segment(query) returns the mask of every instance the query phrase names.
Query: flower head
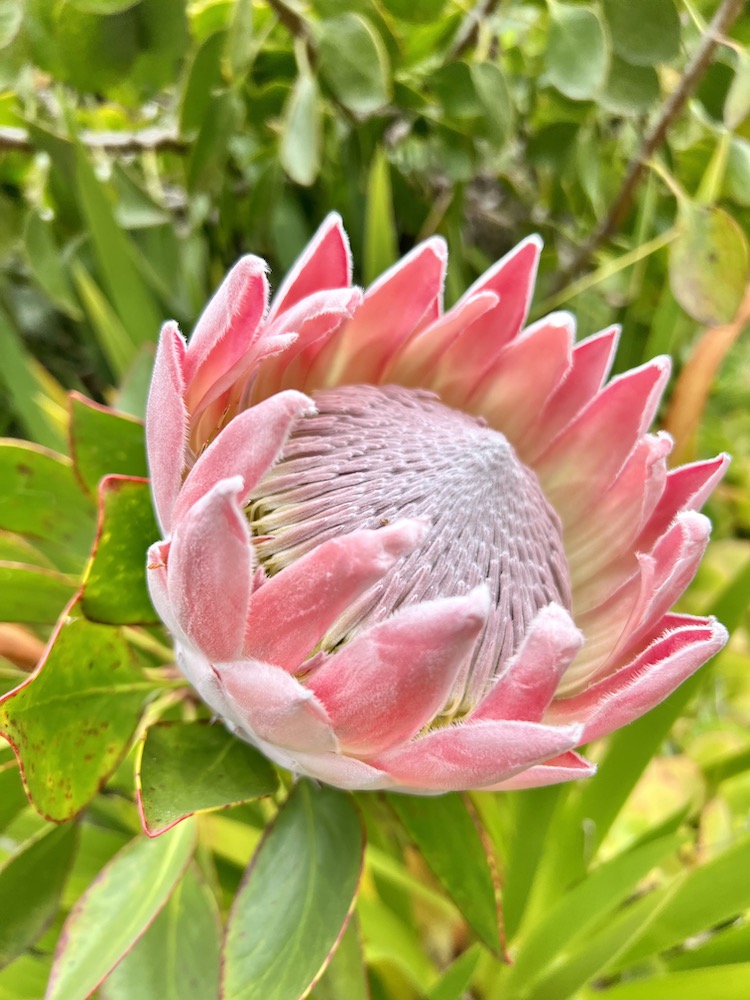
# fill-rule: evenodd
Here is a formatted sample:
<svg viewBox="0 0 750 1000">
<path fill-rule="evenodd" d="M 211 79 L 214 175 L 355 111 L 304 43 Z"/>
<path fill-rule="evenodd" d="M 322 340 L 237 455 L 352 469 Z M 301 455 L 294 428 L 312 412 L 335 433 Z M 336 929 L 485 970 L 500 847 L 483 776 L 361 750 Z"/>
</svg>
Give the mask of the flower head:
<svg viewBox="0 0 750 1000">
<path fill-rule="evenodd" d="M 186 345 L 173 322 L 162 329 L 147 412 L 147 441 L 155 506 L 166 538 L 149 549 L 148 576 L 153 602 L 174 638 L 179 666 L 198 692 L 231 729 L 283 766 L 342 787 L 437 791 L 533 787 L 588 775 L 594 768 L 573 749 L 635 719 L 659 702 L 724 644 L 727 632 L 716 621 L 671 613 L 670 608 L 691 580 L 707 543 L 710 522 L 697 512 L 727 466 L 726 456 L 667 471 L 670 438 L 648 431 L 670 370 L 663 357 L 605 383 L 618 333 L 611 328 L 576 344 L 573 318 L 558 312 L 524 329 L 539 252 L 538 239 L 527 239 L 490 270 L 447 312 L 441 311 L 446 249 L 438 238 L 419 246 L 363 293 L 351 285 L 349 247 L 338 216 L 326 220 L 269 306 L 265 263 L 254 256 L 239 260 L 209 304 Z"/>
</svg>

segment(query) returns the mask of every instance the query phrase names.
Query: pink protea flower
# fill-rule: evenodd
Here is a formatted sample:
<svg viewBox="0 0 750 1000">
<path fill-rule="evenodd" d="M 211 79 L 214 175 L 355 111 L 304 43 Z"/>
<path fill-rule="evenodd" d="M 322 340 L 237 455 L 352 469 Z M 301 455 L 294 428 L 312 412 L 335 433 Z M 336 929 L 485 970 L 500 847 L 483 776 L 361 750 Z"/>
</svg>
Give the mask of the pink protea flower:
<svg viewBox="0 0 750 1000">
<path fill-rule="evenodd" d="M 618 334 L 610 328 L 575 345 L 573 318 L 558 312 L 524 329 L 540 246 L 532 236 L 499 262 L 446 314 L 440 309 L 447 250 L 439 238 L 418 246 L 363 294 L 350 286 L 350 252 L 338 215 L 328 217 L 269 306 L 265 263 L 251 256 L 239 260 L 207 307 L 186 346 L 175 324 L 167 323 L 161 334 L 146 418 L 154 503 L 166 538 L 150 548 L 148 578 L 155 605 L 174 638 L 179 666 L 198 692 L 231 729 L 285 767 L 349 789 L 390 787 L 423 792 L 534 787 L 591 774 L 594 767 L 572 749 L 623 726 L 656 704 L 725 644 L 726 632 L 716 621 L 669 612 L 693 576 L 709 536 L 709 521 L 696 512 L 725 470 L 726 456 L 668 471 L 669 436 L 647 432 L 670 371 L 667 358 L 654 361 L 604 384 Z"/>
</svg>

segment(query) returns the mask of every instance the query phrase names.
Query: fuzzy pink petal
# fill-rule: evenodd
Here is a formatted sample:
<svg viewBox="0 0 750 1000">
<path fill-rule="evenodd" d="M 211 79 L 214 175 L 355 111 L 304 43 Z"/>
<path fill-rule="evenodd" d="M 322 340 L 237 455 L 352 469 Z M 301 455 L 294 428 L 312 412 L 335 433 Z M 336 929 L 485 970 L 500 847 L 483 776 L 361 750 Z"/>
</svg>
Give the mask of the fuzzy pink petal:
<svg viewBox="0 0 750 1000">
<path fill-rule="evenodd" d="M 342 789 L 357 790 L 371 790 L 389 788 L 395 785 L 394 779 L 383 771 L 355 758 L 331 753 L 310 754 L 295 753 L 294 758 L 283 765 L 296 772 L 304 774 Z"/>
<path fill-rule="evenodd" d="M 168 592 L 175 619 L 193 644 L 211 661 L 232 660 L 240 655 L 250 596 L 252 570 L 249 527 L 237 499 L 243 489 L 243 480 L 237 477 L 221 481 L 187 511 L 176 528 L 169 553 L 167 573 Z"/>
<path fill-rule="evenodd" d="M 539 611 L 532 621 L 517 652 L 488 694 L 469 717 L 471 722 L 482 720 L 520 719 L 537 722 L 541 720 L 554 695 L 562 676 L 583 643 L 583 637 L 567 611 L 558 605 L 552 604 Z"/>
<path fill-rule="evenodd" d="M 529 422 L 540 410 L 556 387 L 562 382 L 571 365 L 572 348 L 575 336 L 575 320 L 569 313 L 553 313 L 529 327 L 502 350 L 466 404 L 466 409 L 484 417 L 489 425 L 501 431 L 514 445 L 520 439 Z"/>
<path fill-rule="evenodd" d="M 497 306 L 499 299 L 493 292 L 480 292 L 462 300 L 412 338 L 406 341 L 393 357 L 383 376 L 383 383 L 391 382 L 405 386 L 429 386 L 435 369 L 447 348 L 482 315 Z"/>
<path fill-rule="evenodd" d="M 579 755 L 572 750 L 558 757 L 520 772 L 512 778 L 494 785 L 484 788 L 483 791 L 508 791 L 542 787 L 574 780 L 591 777 L 596 773 L 597 766 Z"/>
<path fill-rule="evenodd" d="M 672 439 L 667 434 L 649 435 L 642 439 L 628 458 L 616 480 L 604 494 L 593 498 L 593 505 L 586 499 L 580 516 L 566 526 L 566 549 L 576 596 L 576 609 L 578 613 L 601 602 L 620 585 L 623 577 L 632 573 L 635 546 L 641 529 L 651 515 L 663 492 L 667 478 L 667 458 L 672 446 Z"/>
<path fill-rule="evenodd" d="M 728 634 L 725 628 L 713 619 L 684 619 L 685 624 L 660 636 L 629 664 L 576 696 L 553 703 L 546 715 L 548 721 L 562 724 L 574 721 L 586 721 L 582 743 L 597 739 L 625 725 L 649 711 L 665 698 L 726 644 Z"/>
<path fill-rule="evenodd" d="M 702 514 L 692 511 L 683 511 L 677 516 L 672 524 L 656 543 L 650 554 L 654 567 L 653 579 L 644 582 L 644 588 L 632 624 L 636 628 L 627 635 L 627 648 L 633 649 L 643 637 L 663 615 L 667 613 L 692 580 L 707 546 L 711 530 L 711 522 Z"/>
<path fill-rule="evenodd" d="M 314 649 L 329 628 L 353 601 L 384 576 L 397 561 L 419 543 L 427 528 L 417 521 L 402 520 L 380 530 L 363 530 L 326 541 L 268 580 L 253 595 L 249 612 L 245 648 L 249 657 L 278 664 L 293 673 Z"/>
<path fill-rule="evenodd" d="M 175 619 L 168 590 L 167 573 L 167 566 L 171 541 L 160 541 L 149 547 L 147 557 L 147 571 L 146 578 L 150 596 L 155 609 L 160 619 L 173 635 L 177 641 L 184 641 L 186 637 Z"/>
<path fill-rule="evenodd" d="M 473 722 L 437 730 L 398 749 L 374 756 L 368 762 L 388 773 L 400 783 L 414 789 L 448 791 L 481 788 L 508 779 L 521 770 L 563 753 L 579 744 L 583 727 L 576 725 L 558 728 L 517 720 Z"/>
<path fill-rule="evenodd" d="M 216 386 L 247 352 L 258 334 L 258 329 L 266 311 L 268 298 L 267 265 L 262 259 L 249 255 L 240 259 L 230 271 L 204 310 L 189 340 L 185 363 L 186 380 L 188 385 L 187 404 L 191 412 L 197 411 L 199 403 L 204 406 L 219 394 Z"/>
<path fill-rule="evenodd" d="M 160 525 L 165 535 L 171 528 L 173 507 L 178 495 L 184 470 L 188 428 L 188 416 L 184 401 L 185 385 L 184 370 L 185 344 L 175 322 L 168 322 L 161 330 L 146 410 L 145 433 L 153 499 Z"/>
<path fill-rule="evenodd" d="M 489 594 L 484 586 L 463 597 L 445 598 L 408 607 L 391 618 L 360 633 L 310 677 L 307 684 L 325 706 L 341 745 L 348 753 L 365 756 L 402 744 L 414 736 L 437 715 L 446 702 L 459 672 L 486 621 L 489 608 Z"/>
<path fill-rule="evenodd" d="M 658 358 L 613 380 L 551 445 L 534 465 L 547 495 L 564 522 L 574 514 L 581 498 L 601 484 L 609 484 L 617 475 L 637 441 L 652 419 L 670 372 L 669 358 Z"/>
<path fill-rule="evenodd" d="M 471 332 L 480 338 L 484 328 L 491 328 L 495 352 L 518 335 L 524 324 L 532 298 L 542 243 L 540 236 L 532 235 L 521 242 L 497 262 L 474 283 L 460 300 L 459 304 L 478 293 L 489 291 L 499 296 L 500 301 L 496 310 L 483 316 Z"/>
<path fill-rule="evenodd" d="M 441 301 L 447 254 L 444 241 L 436 237 L 421 244 L 385 273 L 367 290 L 364 300 L 352 319 L 343 326 L 315 360 L 310 375 L 311 380 L 303 388 L 359 383 L 378 383 L 390 359 L 425 318 L 438 312 Z"/>
<path fill-rule="evenodd" d="M 343 288 L 351 283 L 351 256 L 348 238 L 343 228 L 342 220 L 338 213 L 332 212 L 324 220 L 306 248 L 299 257 L 275 295 L 269 314 L 269 322 L 307 297 L 322 290 Z"/>
<path fill-rule="evenodd" d="M 217 669 L 220 683 L 231 707 L 233 717 L 252 735 L 267 742 L 295 751 L 318 753 L 337 750 L 337 744 L 324 708 L 314 694 L 283 669 L 270 664 L 251 660 L 222 663 Z"/>
<path fill-rule="evenodd" d="M 620 330 L 619 326 L 613 326 L 579 342 L 573 349 L 571 370 L 564 382 L 560 385 L 521 438 L 519 444 L 531 459 L 537 457 L 592 400 L 604 383 L 614 359 Z"/>
<path fill-rule="evenodd" d="M 173 518 L 175 525 L 194 504 L 221 480 L 237 475 L 242 477 L 244 486 L 240 499 L 241 504 L 246 503 L 250 493 L 264 474 L 277 460 L 295 421 L 302 415 L 316 411 L 312 400 L 300 393 L 292 390 L 278 394 L 239 414 L 225 427 L 198 459 L 185 481 L 175 506 Z"/>
<path fill-rule="evenodd" d="M 310 365 L 330 337 L 344 322 L 352 317 L 362 301 L 362 291 L 357 288 L 341 288 L 312 294 L 301 302 L 282 314 L 273 326 L 273 330 L 284 327 L 297 332 L 297 338 L 287 349 L 265 360 L 261 366 L 251 388 L 253 399 L 263 399 L 285 388 L 292 388 L 304 384 Z"/>
<path fill-rule="evenodd" d="M 721 454 L 713 459 L 694 463 L 671 470 L 668 474 L 665 488 L 658 504 L 652 516 L 639 539 L 639 547 L 649 549 L 682 509 L 699 510 L 703 505 L 725 473 L 732 459 L 726 454 Z"/>
</svg>

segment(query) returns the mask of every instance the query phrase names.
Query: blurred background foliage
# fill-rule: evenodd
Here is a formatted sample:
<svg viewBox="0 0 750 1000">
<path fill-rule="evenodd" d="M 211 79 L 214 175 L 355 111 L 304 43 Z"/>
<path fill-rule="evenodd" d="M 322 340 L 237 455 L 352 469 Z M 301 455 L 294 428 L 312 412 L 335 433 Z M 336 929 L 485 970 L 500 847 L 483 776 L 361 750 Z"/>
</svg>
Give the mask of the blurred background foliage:
<svg viewBox="0 0 750 1000">
<path fill-rule="evenodd" d="M 339 210 L 350 233 L 358 282 L 369 282 L 417 241 L 438 232 L 452 250 L 446 293 L 450 303 L 489 265 L 532 230 L 546 240 L 533 316 L 561 307 L 575 312 L 581 337 L 614 322 L 623 324 L 618 371 L 665 352 L 674 355 L 676 372 L 661 422 L 674 434 L 679 461 L 730 450 L 735 461 L 710 506 L 717 538 L 683 607 L 720 616 L 736 633 L 726 652 L 660 709 L 601 747 L 601 775 L 586 787 L 467 799 L 505 870 L 504 920 L 516 967 L 498 964 L 480 944 L 486 912 L 461 896 L 465 860 L 441 853 L 434 832 L 455 807 L 437 805 L 426 828 L 402 804 L 400 821 L 423 854 L 415 854 L 382 818 L 383 803 L 360 797 L 371 840 L 359 914 L 374 996 L 416 998 L 429 982 L 434 1000 L 460 998 L 470 982 L 480 997 L 587 997 L 601 989 L 619 997 L 750 996 L 750 893 L 736 884 L 750 869 L 750 649 L 747 632 L 750 585 L 750 302 L 750 13 L 740 0 L 483 0 L 22 0 L 0 0 L 0 432 L 66 452 L 70 389 L 141 417 L 159 323 L 174 316 L 186 333 L 230 264 L 245 251 L 267 257 L 277 283 L 328 210 Z M 242 806 L 211 826 L 225 904 L 268 812 Z M 1 950 L 1 1000 L 41 997 L 60 917 L 32 954 Z M 109 805 L 85 835 L 88 854 L 73 870 L 61 913 L 120 845 L 133 820 Z M 357 946 L 346 938 L 315 997 L 360 997 Z M 587 873 L 640 852 L 627 879 L 582 899 L 569 891 Z M 1 858 L 40 831 L 43 821 L 12 798 Z M 565 933 L 557 942 L 542 917 L 592 928 L 591 942 Z M 101 996 L 129 997 L 122 974 Z M 0 783 L 10 781 L 10 756 L 0 757 Z"/>
</svg>

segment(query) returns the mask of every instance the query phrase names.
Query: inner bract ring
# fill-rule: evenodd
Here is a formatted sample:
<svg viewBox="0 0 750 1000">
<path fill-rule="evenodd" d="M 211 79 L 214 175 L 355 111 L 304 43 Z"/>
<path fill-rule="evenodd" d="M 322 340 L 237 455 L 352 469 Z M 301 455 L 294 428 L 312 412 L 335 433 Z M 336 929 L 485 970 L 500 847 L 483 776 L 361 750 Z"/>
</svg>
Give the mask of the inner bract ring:
<svg viewBox="0 0 750 1000">
<path fill-rule="evenodd" d="M 313 392 L 317 412 L 298 418 L 278 463 L 259 482 L 247 508 L 256 555 L 266 574 L 273 575 L 326 540 L 365 528 L 376 529 L 400 518 L 421 519 L 429 526 L 421 544 L 393 567 L 378 584 L 351 605 L 313 652 L 334 650 L 364 627 L 385 619 L 401 607 L 441 597 L 461 596 L 484 583 L 490 591 L 491 611 L 485 628 L 458 678 L 442 718 L 464 714 L 479 702 L 518 648 L 536 612 L 553 602 L 571 608 L 569 569 L 563 547 L 561 521 L 546 499 L 535 473 L 522 463 L 503 434 L 488 427 L 485 421 L 449 408 L 432 392 L 395 386 L 350 385 Z"/>
</svg>

